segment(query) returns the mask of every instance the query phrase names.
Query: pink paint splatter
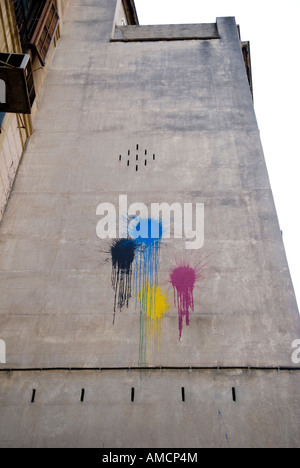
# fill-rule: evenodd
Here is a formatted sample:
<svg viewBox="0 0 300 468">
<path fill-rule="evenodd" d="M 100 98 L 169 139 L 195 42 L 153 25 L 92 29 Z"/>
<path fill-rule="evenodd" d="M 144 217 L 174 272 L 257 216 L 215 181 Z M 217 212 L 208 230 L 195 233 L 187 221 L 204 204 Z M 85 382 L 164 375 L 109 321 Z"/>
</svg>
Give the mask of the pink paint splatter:
<svg viewBox="0 0 300 468">
<path fill-rule="evenodd" d="M 194 310 L 194 289 L 197 281 L 201 279 L 200 269 L 200 265 L 193 267 L 185 264 L 175 268 L 171 274 L 171 281 L 174 291 L 174 298 L 175 304 L 178 308 L 179 324 L 179 340 L 182 336 L 184 318 L 187 326 L 189 326 L 190 322 L 190 311 L 193 312 Z"/>
</svg>

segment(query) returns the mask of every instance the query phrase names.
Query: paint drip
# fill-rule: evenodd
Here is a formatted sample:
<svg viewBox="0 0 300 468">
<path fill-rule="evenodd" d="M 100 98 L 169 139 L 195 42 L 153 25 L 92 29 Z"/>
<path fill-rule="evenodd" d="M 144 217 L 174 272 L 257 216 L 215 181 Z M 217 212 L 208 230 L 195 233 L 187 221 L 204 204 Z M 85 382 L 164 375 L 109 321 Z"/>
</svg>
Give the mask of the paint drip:
<svg viewBox="0 0 300 468">
<path fill-rule="evenodd" d="M 116 313 L 117 309 L 121 311 L 125 306 L 128 307 L 132 292 L 132 273 L 135 256 L 135 243 L 129 239 L 120 239 L 115 241 L 111 247 L 112 267 L 112 274 L 111 276 L 112 286 L 115 292 L 114 303 L 114 313 L 113 324 L 115 321 Z"/>
<path fill-rule="evenodd" d="M 200 266 L 193 267 L 187 264 L 182 264 L 177 267 L 172 271 L 171 276 L 171 283 L 173 287 L 174 291 L 174 302 L 178 309 L 179 329 L 179 339 L 181 339 L 183 330 L 184 321 L 188 327 L 190 323 L 190 312 L 194 312 L 194 289 L 197 281 L 201 280 Z"/>
<path fill-rule="evenodd" d="M 151 286 L 149 286 L 148 291 L 142 290 L 139 297 L 141 309 L 141 320 L 140 325 L 141 329 L 140 350 L 140 363 L 145 363 L 147 350 L 147 344 L 150 352 L 153 353 L 155 347 L 155 343 L 157 344 L 157 348 L 159 349 L 162 333 L 164 318 L 170 307 L 167 296 L 163 290 L 160 287 L 152 286 L 152 290 L 150 291 Z"/>
<path fill-rule="evenodd" d="M 150 319 L 157 313 L 155 307 L 160 294 L 160 290 L 158 290 L 158 275 L 160 260 L 161 243 L 163 234 L 163 226 L 161 221 L 155 219 L 138 217 L 134 219 L 129 227 L 129 235 L 134 239 L 136 255 L 135 256 L 134 285 L 136 297 L 136 306 L 140 308 L 140 363 L 145 361 L 145 350 L 147 347 L 146 340 L 150 340 L 149 347 L 153 349 L 155 333 L 155 327 L 149 333 L 149 324 L 154 322 Z M 148 333 L 144 331 L 148 328 Z"/>
<path fill-rule="evenodd" d="M 160 221 L 153 219 L 143 219 L 137 218 L 136 231 L 131 234 L 131 230 L 129 230 L 129 234 L 133 236 L 136 250 L 135 262 L 134 281 L 137 302 L 142 291 L 146 291 L 146 293 L 143 297 L 143 304 L 141 304 L 143 310 L 147 310 L 148 298 L 148 293 L 152 294 L 153 291 L 152 286 L 158 287 L 158 273 L 160 261 L 160 257 L 161 243 L 163 231 L 162 223 Z"/>
</svg>

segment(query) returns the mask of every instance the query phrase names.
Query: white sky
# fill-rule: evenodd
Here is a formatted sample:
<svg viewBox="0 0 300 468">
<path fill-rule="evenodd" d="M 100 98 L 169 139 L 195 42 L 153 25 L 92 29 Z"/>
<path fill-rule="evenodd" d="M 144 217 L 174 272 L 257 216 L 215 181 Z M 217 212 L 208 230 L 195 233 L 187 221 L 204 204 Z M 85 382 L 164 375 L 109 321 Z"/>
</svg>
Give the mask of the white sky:
<svg viewBox="0 0 300 468">
<path fill-rule="evenodd" d="M 217 17 L 234 16 L 241 29 L 242 40 L 250 40 L 254 92 L 254 103 L 263 146 L 281 228 L 297 298 L 300 307 L 300 223 L 299 219 L 300 185 L 300 85 L 299 21 L 300 15 L 300 0 L 233 0 L 135 0 L 140 24 L 163 24 L 215 22 Z"/>
</svg>

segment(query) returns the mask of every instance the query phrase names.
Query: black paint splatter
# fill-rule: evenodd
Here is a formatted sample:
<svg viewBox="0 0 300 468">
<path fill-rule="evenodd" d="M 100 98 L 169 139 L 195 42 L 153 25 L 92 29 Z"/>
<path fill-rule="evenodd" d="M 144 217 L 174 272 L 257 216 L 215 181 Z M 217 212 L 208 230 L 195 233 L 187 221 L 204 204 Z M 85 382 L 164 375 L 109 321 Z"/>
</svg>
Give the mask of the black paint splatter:
<svg viewBox="0 0 300 468">
<path fill-rule="evenodd" d="M 117 309 L 122 310 L 124 306 L 128 307 L 132 289 L 131 285 L 132 283 L 132 268 L 135 255 L 135 244 L 133 240 L 127 239 L 120 239 L 115 241 L 111 247 L 112 267 L 112 274 L 111 279 L 113 288 L 115 292 L 114 307 L 114 316 L 113 323 L 115 323 L 115 318 Z"/>
</svg>

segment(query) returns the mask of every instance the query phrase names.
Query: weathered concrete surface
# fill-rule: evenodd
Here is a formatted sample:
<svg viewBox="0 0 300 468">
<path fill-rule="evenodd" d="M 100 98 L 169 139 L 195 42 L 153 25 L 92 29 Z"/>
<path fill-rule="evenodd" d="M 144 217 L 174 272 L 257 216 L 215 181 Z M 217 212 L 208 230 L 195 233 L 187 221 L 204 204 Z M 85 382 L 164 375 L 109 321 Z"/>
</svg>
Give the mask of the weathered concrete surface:
<svg viewBox="0 0 300 468">
<path fill-rule="evenodd" d="M 220 39 L 216 23 L 213 24 L 177 25 L 164 25 L 142 26 L 118 26 L 115 31 L 114 35 L 112 38 L 113 41 L 153 41 L 164 40 L 171 41 L 169 40 L 202 39 Z"/>
<path fill-rule="evenodd" d="M 205 244 L 202 251 L 186 254 L 184 240 L 170 240 L 162 247 L 159 280 L 173 301 L 173 291 L 168 277 L 177 257 L 199 261 L 208 257 L 203 280 L 195 290 L 195 311 L 191 314 L 189 327 L 184 327 L 182 339 L 178 339 L 178 310 L 173 304 L 165 317 L 160 347 L 147 357 L 149 365 L 166 366 L 292 366 L 292 341 L 300 337 L 299 317 L 269 182 L 234 18 L 220 18 L 217 22 L 220 39 L 164 42 L 110 43 L 115 4 L 110 0 L 73 0 L 66 15 L 62 38 L 55 55 L 35 125 L 35 130 L 23 159 L 8 207 L 0 227 L 0 338 L 6 341 L 7 360 L 0 368 L 92 367 L 137 366 L 139 362 L 140 338 L 140 321 L 134 298 L 113 323 L 114 292 L 111 287 L 110 241 L 99 241 L 96 235 L 96 207 L 102 202 L 118 203 L 119 194 L 128 194 L 128 202 L 205 203 Z M 237 438 L 235 443 L 259 445 L 258 439 L 269 445 L 295 445 L 294 433 L 299 434 L 299 418 L 293 408 L 299 401 L 296 373 L 283 374 L 286 381 L 282 387 L 261 374 L 257 380 L 270 404 L 269 419 L 260 420 L 261 406 L 252 406 L 252 389 L 244 398 L 244 412 L 237 423 L 236 432 L 249 431 L 245 439 Z M 39 422 L 29 441 L 20 420 L 24 407 L 19 410 L 8 424 L 11 408 L 6 409 L 2 421 L 1 443 L 38 445 L 46 443 L 46 435 L 39 438 Z M 61 444 L 77 445 L 80 428 L 72 429 L 77 410 L 61 422 L 70 408 L 62 404 L 55 408 L 48 428 L 54 430 L 53 443 L 58 442 L 58 432 L 65 434 Z M 156 155 L 156 159 L 136 172 L 134 163 L 129 168 L 118 159 L 137 146 Z M 181 445 L 180 433 L 172 433 L 161 423 L 165 438 L 161 443 L 155 435 L 147 440 L 148 445 Z M 137 441 L 142 418 L 137 416 L 136 432 L 122 433 L 115 445 L 132 446 Z M 220 445 L 220 440 L 210 430 L 199 435 L 201 444 Z M 33 409 L 37 413 L 32 420 L 41 422 L 49 407 L 41 405 Z M 10 380 L 15 392 L 19 392 L 23 374 L 18 374 Z M 3 373 L 2 403 L 5 408 L 8 377 Z M 63 385 L 68 385 L 59 373 L 46 375 Z M 99 439 L 85 433 L 85 444 L 98 444 Z M 113 409 L 125 420 L 126 407 Z M 89 418 L 94 410 L 94 405 L 83 420 L 89 428 Z M 188 433 L 193 445 L 197 443 L 192 427 Z M 34 373 L 26 376 L 28 384 L 36 378 Z M 113 398 L 116 389 L 107 384 Z M 113 444 L 112 438 L 103 440 L 105 444 Z M 141 411 L 144 418 L 147 412 L 146 404 Z M 97 376 L 91 375 L 91 389 Z M 109 432 L 117 430 L 112 421 Z M 216 419 L 216 432 L 221 423 Z M 192 405 L 190 414 L 198 410 Z M 180 419 L 171 409 L 172 417 Z"/>
<path fill-rule="evenodd" d="M 0 398 L 0 447 L 37 447 L 150 448 L 201 448 L 210 447 L 231 448 L 255 448 L 290 447 L 299 445 L 299 406 L 297 397 L 300 380 L 300 373 L 248 371 L 176 371 L 120 371 L 49 372 L 0 374 L 1 391 Z M 131 387 L 135 388 L 135 402 L 131 402 Z M 182 401 L 181 387 L 185 387 L 185 402 Z M 232 387 L 235 387 L 236 401 L 232 399 Z M 84 401 L 80 402 L 82 389 L 84 389 Z M 33 389 L 37 391 L 31 404 Z"/>
<path fill-rule="evenodd" d="M 118 194 L 127 194 L 129 203 L 138 202 L 201 202 L 205 203 L 205 248 L 195 254 L 202 258 L 209 255 L 204 281 L 195 292 L 195 312 L 180 344 L 178 340 L 178 320 L 176 308 L 171 309 L 165 321 L 160 352 L 152 356 L 151 363 L 160 365 L 291 365 L 291 342 L 300 335 L 298 314 L 259 138 L 259 134 L 233 19 L 218 19 L 221 40 L 149 43 L 111 44 L 109 40 L 114 7 L 111 2 L 82 4 L 77 0 L 71 4 L 67 14 L 63 37 L 54 60 L 36 122 L 35 131 L 24 157 L 7 211 L 0 230 L 1 338 L 7 341 L 8 362 L 11 367 L 99 365 L 134 365 L 138 364 L 139 326 L 134 301 L 112 325 L 113 292 L 110 282 L 109 242 L 101 242 L 96 236 L 96 206 L 103 201 L 118 204 Z M 138 144 L 156 155 L 157 160 L 135 173 L 135 165 L 120 164 L 118 158 Z M 160 282 L 166 283 L 176 256 L 184 252 L 184 241 L 168 241 L 162 252 Z"/>
</svg>

